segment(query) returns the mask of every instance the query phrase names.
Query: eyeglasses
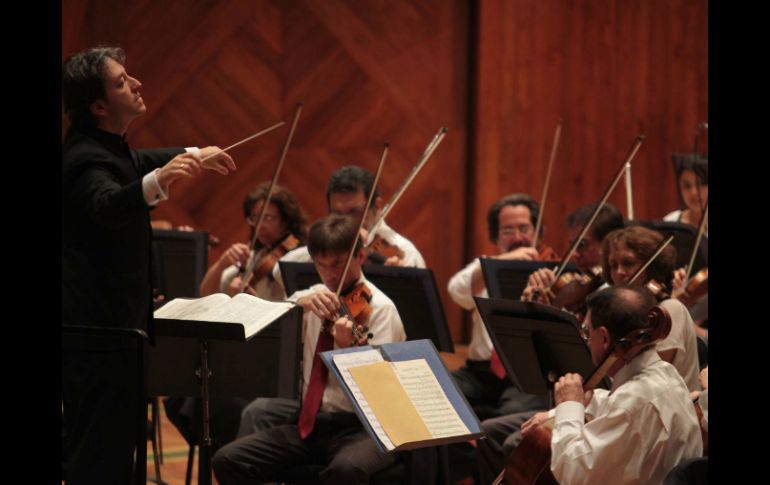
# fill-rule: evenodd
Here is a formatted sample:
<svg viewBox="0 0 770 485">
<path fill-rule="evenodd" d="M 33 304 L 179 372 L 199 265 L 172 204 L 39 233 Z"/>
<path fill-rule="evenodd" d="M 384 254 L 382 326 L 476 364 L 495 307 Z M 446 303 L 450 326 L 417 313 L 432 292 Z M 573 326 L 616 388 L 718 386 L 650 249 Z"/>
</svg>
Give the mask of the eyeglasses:
<svg viewBox="0 0 770 485">
<path fill-rule="evenodd" d="M 507 226 L 508 227 L 503 227 L 499 229 L 499 236 L 512 236 L 517 232 L 520 234 L 525 236 L 530 234 L 535 230 L 530 223 L 525 225 L 521 225 L 517 227 Z"/>
<path fill-rule="evenodd" d="M 277 215 L 274 215 L 266 213 L 263 219 L 263 223 L 270 223 L 278 221 L 281 218 Z M 247 217 L 247 222 L 250 226 L 255 227 L 259 220 L 259 214 L 253 214 Z"/>
<path fill-rule="evenodd" d="M 579 242 L 576 248 L 576 249 L 581 250 L 585 249 L 589 244 L 590 244 L 588 240 L 584 238 Z M 570 247 L 573 243 L 574 245 L 574 240 L 569 240 Z"/>
<path fill-rule="evenodd" d="M 590 329 L 584 322 L 580 327 L 579 331 L 580 337 L 585 341 L 583 342 L 588 342 L 590 338 Z"/>
</svg>

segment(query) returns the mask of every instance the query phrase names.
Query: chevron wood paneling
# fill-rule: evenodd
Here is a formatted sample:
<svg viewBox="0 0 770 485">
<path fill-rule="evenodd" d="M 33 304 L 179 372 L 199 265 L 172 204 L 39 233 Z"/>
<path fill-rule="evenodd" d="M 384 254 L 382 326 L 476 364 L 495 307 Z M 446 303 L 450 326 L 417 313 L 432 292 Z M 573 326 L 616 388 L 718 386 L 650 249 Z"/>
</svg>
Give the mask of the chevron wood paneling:
<svg viewBox="0 0 770 485">
<path fill-rule="evenodd" d="M 472 231 L 471 254 L 490 252 L 495 249 L 486 240 L 485 210 L 503 193 L 525 192 L 540 200 L 554 133 L 559 117 L 564 119 L 561 143 L 555 163 L 544 218 L 544 241 L 563 253 L 568 243 L 562 230 L 566 214 L 583 204 L 593 203 L 600 197 L 638 133 L 647 137 L 632 166 L 634 213 L 637 219 L 660 218 L 679 204 L 671 163 L 672 152 L 692 151 L 696 123 L 708 120 L 708 13 L 706 0 L 681 0 L 567 2 L 560 0 L 479 1 L 476 113 L 472 170 Z M 622 182 L 609 200 L 626 214 L 625 189 Z M 707 140 L 702 136 L 700 147 L 707 150 Z"/>
<path fill-rule="evenodd" d="M 330 174 L 342 165 L 356 164 L 375 169 L 385 140 L 392 144 L 380 186 L 387 202 L 440 126 L 447 126 L 450 133 L 389 217 L 389 224 L 416 244 L 435 273 L 455 339 L 461 339 L 461 312 L 446 295 L 446 281 L 463 263 L 463 226 L 466 147 L 468 36 L 468 5 L 462 1 L 357 2 L 353 1 L 252 1 L 192 2 L 179 0 L 164 2 L 140 1 L 120 3 L 121 16 L 111 15 L 100 1 L 63 3 L 63 56 L 97 43 L 119 44 L 128 52 L 127 71 L 142 81 L 148 113 L 131 126 L 128 140 L 135 146 L 186 145 L 227 145 L 280 120 L 290 121 L 298 101 L 305 106 L 279 181 L 296 193 L 312 221 L 326 214 L 325 186 Z M 207 230 L 221 238 L 222 248 L 210 250 L 210 261 L 218 257 L 229 244 L 246 239 L 247 232 L 241 213 L 241 200 L 252 186 L 271 177 L 289 126 L 233 151 L 239 170 L 227 178 L 214 174 L 172 186 L 172 198 L 154 210 L 154 217 Z"/>
<path fill-rule="evenodd" d="M 387 201 L 440 126 L 450 128 L 447 137 L 391 214 L 388 222 L 417 245 L 434 271 L 455 340 L 468 337 L 460 311 L 444 291 L 449 277 L 475 255 L 495 252 L 486 240 L 485 213 L 491 203 L 505 193 L 527 192 L 539 200 L 556 123 L 563 117 L 564 127 L 545 215 L 545 242 L 564 252 L 567 242 L 562 230 L 564 216 L 577 206 L 595 201 L 639 132 L 648 136 L 632 168 L 636 218 L 657 218 L 678 206 L 670 159 L 672 152 L 691 150 L 696 124 L 708 119 L 707 0 L 594 1 L 528 0 L 470 2 L 462 0 L 323 0 L 122 1 L 70 0 L 62 3 L 62 56 L 99 43 L 117 44 L 127 49 L 127 70 L 142 81 L 148 113 L 131 126 L 128 138 L 134 146 L 185 145 L 228 145 L 279 120 L 290 121 L 297 102 L 305 105 L 280 181 L 295 192 L 312 221 L 326 214 L 324 191 L 329 174 L 344 164 L 358 164 L 375 169 L 384 140 L 392 144 L 380 187 Z M 289 128 L 285 127 L 232 151 L 240 169 L 226 178 L 214 173 L 172 186 L 172 199 L 160 205 L 152 216 L 207 230 L 220 238 L 223 246 L 209 252 L 212 261 L 231 243 L 245 240 L 247 231 L 241 215 L 241 199 L 256 183 L 270 179 Z M 622 184 L 609 200 L 625 211 L 625 195 Z"/>
</svg>

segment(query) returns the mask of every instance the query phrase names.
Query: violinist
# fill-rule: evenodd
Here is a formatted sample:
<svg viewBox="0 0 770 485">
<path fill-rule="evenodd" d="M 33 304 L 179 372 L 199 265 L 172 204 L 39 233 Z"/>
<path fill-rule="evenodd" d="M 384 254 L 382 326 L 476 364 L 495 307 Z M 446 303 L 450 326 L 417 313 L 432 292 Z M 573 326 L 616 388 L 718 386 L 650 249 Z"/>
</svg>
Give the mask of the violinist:
<svg viewBox="0 0 770 485">
<path fill-rule="evenodd" d="M 283 298 L 283 290 L 274 280 L 272 274 L 273 266 L 277 267 L 277 261 L 287 252 L 304 244 L 306 239 L 306 217 L 294 194 L 284 187 L 276 184 L 271 195 L 271 199 L 262 223 L 254 250 L 259 259 L 251 276 L 246 291 L 263 299 L 274 301 Z M 243 276 L 243 272 L 251 253 L 247 243 L 235 243 L 229 247 L 215 263 L 210 266 L 200 285 L 200 296 L 221 292 L 231 295 L 238 294 Z M 256 186 L 243 200 L 243 212 L 250 229 L 249 241 L 253 240 L 254 231 L 269 188 L 269 181 Z"/>
<path fill-rule="evenodd" d="M 482 419 L 525 410 L 546 404 L 542 397 L 523 394 L 510 383 L 508 379 L 495 374 L 491 368 L 493 345 L 475 306 L 474 296 L 488 297 L 478 257 L 451 278 L 448 284 L 448 291 L 453 300 L 464 309 L 472 311 L 473 329 L 465 366 L 453 373 L 453 377 L 478 416 Z M 488 239 L 498 247 L 498 259 L 525 260 L 559 260 L 558 256 L 549 247 L 542 245 L 540 249 L 531 247 L 539 206 L 528 194 L 513 194 L 504 197 L 493 204 L 487 213 Z"/>
<path fill-rule="evenodd" d="M 335 171 L 331 176 L 328 182 L 326 192 L 327 205 L 329 214 L 337 214 L 358 217 L 364 212 L 368 195 L 373 185 L 374 177 L 368 170 L 357 166 L 345 166 Z M 380 236 L 384 246 L 391 246 L 396 248 L 401 256 L 379 257 L 379 261 L 391 265 L 425 268 L 426 264 L 423 257 L 413 243 L 392 229 L 383 221 L 375 230 L 374 236 Z M 371 209 L 367 212 L 364 228 L 368 231 L 382 208 L 383 202 L 377 186 Z M 281 260 L 293 262 L 310 262 L 311 258 L 306 248 L 300 248 L 286 254 Z M 273 270 L 273 275 L 276 281 L 283 285 L 278 264 Z"/>
<path fill-rule="evenodd" d="M 624 221 L 623 216 L 618 209 L 611 204 L 605 203 L 588 231 L 577 246 L 572 259 L 577 266 L 581 275 L 593 275 L 594 268 L 601 268 L 602 260 L 602 241 L 608 233 L 624 227 Z M 530 275 L 527 286 L 522 293 L 522 299 L 530 300 L 536 294 L 536 301 L 545 304 L 552 303 L 545 289 L 551 286 L 555 280 L 554 271 L 548 268 L 541 268 Z M 581 231 L 582 227 L 589 221 L 597 204 L 591 204 L 580 207 L 566 217 L 566 229 L 571 244 Z M 581 301 L 572 302 L 579 316 L 584 315 L 584 296 Z M 590 291 L 596 290 L 603 281 L 600 276 L 594 276 L 600 280 Z M 563 276 L 564 280 L 572 274 Z"/>
<path fill-rule="evenodd" d="M 664 237 L 658 233 L 642 226 L 631 226 L 611 231 L 603 239 L 600 250 L 603 275 L 607 275 L 605 286 L 626 283 L 654 252 Z M 678 300 L 666 299 L 661 304 L 670 314 L 672 322 L 668 337 L 656 343 L 656 349 L 663 360 L 674 365 L 690 391 L 699 391 L 697 343 L 692 327 L 692 320 L 686 308 Z M 506 461 L 522 440 L 521 425 L 535 414 L 532 410 L 485 420 L 481 424 L 488 438 L 478 443 L 477 461 L 482 481 L 489 483 L 503 467 Z M 669 245 L 634 282 L 642 285 L 651 280 L 669 282 L 676 259 L 675 249 Z"/>
<path fill-rule="evenodd" d="M 703 447 L 698 422 L 687 387 L 674 367 L 664 361 L 650 348 L 638 354 L 615 373 L 611 391 L 601 389 L 585 392 L 580 374 L 568 373 L 555 383 L 554 398 L 556 407 L 549 412 L 539 413 L 522 425 L 522 433 L 527 436 L 549 417 L 555 417 L 552 436 L 550 468 L 558 482 L 565 485 L 605 483 L 619 484 L 634 483 L 660 483 L 680 461 L 701 456 Z M 587 299 L 589 311 L 584 323 L 586 340 L 594 363 L 598 366 L 613 350 L 618 340 L 633 331 L 647 325 L 647 313 L 656 303 L 655 298 L 643 288 L 619 286 L 600 290 Z"/>
<path fill-rule="evenodd" d="M 675 154 L 673 158 L 674 168 L 679 196 L 683 207 L 667 214 L 663 219 L 665 221 L 685 223 L 697 227 L 700 223 L 703 210 L 708 199 L 708 157 L 700 154 Z M 708 236 L 707 227 L 703 235 Z"/>
<path fill-rule="evenodd" d="M 288 298 L 304 308 L 303 369 L 303 404 L 295 403 L 296 414 L 289 424 L 277 426 L 244 436 L 219 450 L 213 458 L 213 469 L 220 485 L 280 481 L 280 473 L 297 465 L 318 461 L 326 466 L 319 475 L 322 483 L 368 483 L 369 475 L 393 463 L 394 455 L 380 453 L 354 413 L 351 405 L 336 380 L 327 375 L 326 369 L 316 352 L 366 343 L 375 344 L 404 341 L 406 337 L 400 317 L 392 301 L 363 276 L 361 269 L 365 256 L 359 244 L 344 282 L 340 282 L 348 255 L 357 231 L 356 221 L 352 218 L 331 214 L 312 225 L 308 240 L 308 249 L 323 283 L 295 293 Z M 349 299 L 354 295 L 344 296 L 347 290 L 368 300 L 368 308 L 358 313 Z M 340 314 L 341 303 L 335 292 L 340 284 L 343 289 L 340 299 L 347 300 L 356 322 Z M 353 325 L 366 326 L 373 335 L 365 342 L 355 338 L 352 331 Z M 362 314 L 366 321 L 358 320 Z"/>
</svg>

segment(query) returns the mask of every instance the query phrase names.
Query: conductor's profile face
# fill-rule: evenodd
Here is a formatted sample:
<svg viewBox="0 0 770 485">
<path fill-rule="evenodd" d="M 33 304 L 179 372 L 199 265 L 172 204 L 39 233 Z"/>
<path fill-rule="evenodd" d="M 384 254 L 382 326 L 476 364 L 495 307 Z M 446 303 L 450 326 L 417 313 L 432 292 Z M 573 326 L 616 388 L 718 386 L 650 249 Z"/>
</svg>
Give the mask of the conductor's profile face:
<svg viewBox="0 0 770 485">
<path fill-rule="evenodd" d="M 118 118 L 124 121 L 130 121 L 135 118 L 146 112 L 146 107 L 140 92 L 142 85 L 140 81 L 130 76 L 126 71 L 123 65 L 111 58 L 107 58 L 105 62 L 105 70 L 103 75 L 105 92 L 105 99 L 102 101 L 108 117 Z"/>
</svg>

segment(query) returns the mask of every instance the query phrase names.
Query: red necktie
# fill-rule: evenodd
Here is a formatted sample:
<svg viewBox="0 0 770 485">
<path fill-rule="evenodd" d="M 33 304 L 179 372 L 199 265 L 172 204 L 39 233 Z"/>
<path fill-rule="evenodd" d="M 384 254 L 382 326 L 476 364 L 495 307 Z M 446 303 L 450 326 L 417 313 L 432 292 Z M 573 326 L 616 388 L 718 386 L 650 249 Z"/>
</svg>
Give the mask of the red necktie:
<svg viewBox="0 0 770 485">
<path fill-rule="evenodd" d="M 308 388 L 300 413 L 299 422 L 298 421 L 300 437 L 304 439 L 312 432 L 314 427 L 316 416 L 320 407 L 328 376 L 328 370 L 322 361 L 319 353 L 333 349 L 333 338 L 330 332 L 322 328 L 319 334 L 314 356 Z"/>
<path fill-rule="evenodd" d="M 490 371 L 496 376 L 500 379 L 504 379 L 506 376 L 506 372 L 503 366 L 498 354 L 495 349 L 493 349 L 490 360 Z"/>
</svg>

